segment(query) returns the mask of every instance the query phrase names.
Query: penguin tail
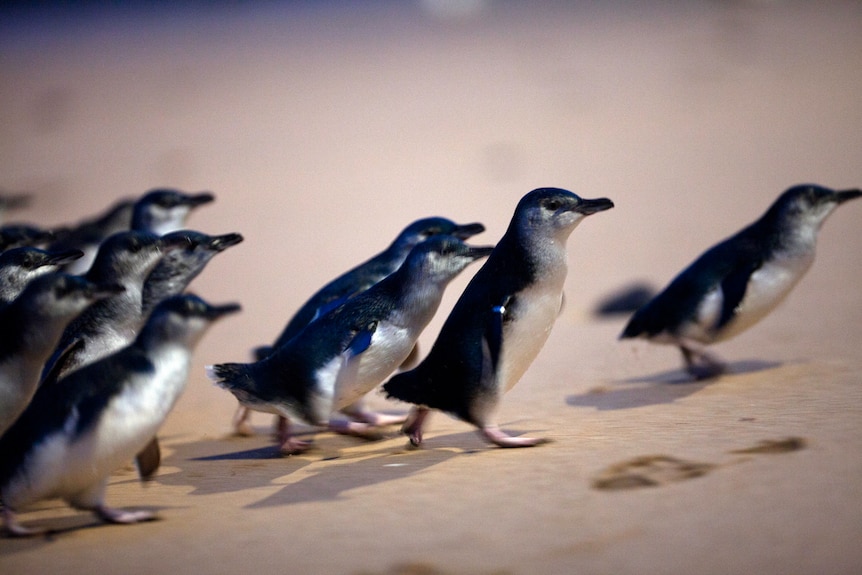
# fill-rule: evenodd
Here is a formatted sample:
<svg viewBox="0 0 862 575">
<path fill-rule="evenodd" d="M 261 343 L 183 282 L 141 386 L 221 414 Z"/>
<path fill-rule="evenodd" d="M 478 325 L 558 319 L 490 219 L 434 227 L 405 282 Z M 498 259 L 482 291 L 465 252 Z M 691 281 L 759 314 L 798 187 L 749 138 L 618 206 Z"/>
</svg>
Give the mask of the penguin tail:
<svg viewBox="0 0 862 575">
<path fill-rule="evenodd" d="M 252 384 L 252 379 L 249 374 L 248 365 L 237 363 L 226 363 L 210 365 L 205 367 L 207 377 L 217 385 L 235 394 L 246 392 Z"/>
<path fill-rule="evenodd" d="M 418 405 L 427 405 L 425 391 L 414 371 L 407 371 L 395 375 L 386 382 L 382 387 L 386 397 Z"/>
</svg>

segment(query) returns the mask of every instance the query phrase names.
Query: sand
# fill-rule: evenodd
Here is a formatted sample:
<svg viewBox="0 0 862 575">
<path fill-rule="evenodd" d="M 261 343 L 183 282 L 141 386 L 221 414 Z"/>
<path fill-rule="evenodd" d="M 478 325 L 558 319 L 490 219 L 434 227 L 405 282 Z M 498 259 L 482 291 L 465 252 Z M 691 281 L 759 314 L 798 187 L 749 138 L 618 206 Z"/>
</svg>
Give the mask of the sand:
<svg viewBox="0 0 862 575">
<path fill-rule="evenodd" d="M 801 181 L 842 188 L 862 186 L 862 10 L 856 2 L 523 3 L 474 1 L 460 14 L 440 13 L 441 3 L 280 3 L 252 6 L 181 4 L 146 10 L 10 11 L 0 22 L 0 188 L 33 194 L 32 206 L 7 217 L 51 226 L 88 217 L 115 199 L 164 185 L 215 192 L 218 200 L 191 216 L 189 226 L 210 233 L 241 232 L 246 241 L 215 258 L 191 287 L 213 303 L 240 301 L 245 311 L 215 325 L 197 349 L 188 388 L 160 432 L 165 458 L 156 480 L 141 486 L 131 468 L 118 470 L 107 491 L 110 505 L 156 510 L 161 520 L 133 526 L 108 526 L 57 501 L 45 501 L 20 515 L 26 525 L 58 528 L 53 537 L 0 541 L 0 572 L 17 573 L 222 573 L 421 574 L 634 573 L 856 573 L 862 565 L 862 289 L 862 202 L 844 205 L 825 223 L 813 269 L 778 310 L 751 330 L 713 349 L 731 365 L 731 373 L 711 382 L 686 383 L 676 349 L 617 339 L 626 316 L 596 317 L 592 308 L 607 294 L 640 279 L 659 288 L 704 249 L 758 217 L 781 191 Z M 256 437 L 231 437 L 234 398 L 205 380 L 204 364 L 247 360 L 251 347 L 272 341 L 295 309 L 321 284 L 380 250 L 411 220 L 431 215 L 486 223 L 476 243 L 498 240 L 519 198 L 532 188 L 551 185 L 569 189 L 585 197 L 612 197 L 617 207 L 585 220 L 570 238 L 567 305 L 543 351 L 503 405 L 498 419 L 507 432 L 548 437 L 552 443 L 519 451 L 488 447 L 467 424 L 435 413 L 423 449 L 409 450 L 395 427 L 371 442 L 319 432 L 306 455 L 280 458 L 269 435 L 270 416 L 255 415 Z M 474 265 L 451 285 L 439 313 L 419 341 L 427 350 Z M 374 395 L 371 404 L 394 414 L 407 408 Z"/>
</svg>

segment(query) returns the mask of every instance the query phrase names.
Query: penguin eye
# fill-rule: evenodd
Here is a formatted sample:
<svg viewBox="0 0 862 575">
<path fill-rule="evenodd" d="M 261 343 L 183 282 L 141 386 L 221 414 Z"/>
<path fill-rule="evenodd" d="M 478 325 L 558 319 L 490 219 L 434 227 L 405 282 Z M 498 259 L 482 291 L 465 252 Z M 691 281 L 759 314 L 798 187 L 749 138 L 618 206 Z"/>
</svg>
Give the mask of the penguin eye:
<svg viewBox="0 0 862 575">
<path fill-rule="evenodd" d="M 545 204 L 545 206 L 548 210 L 553 211 L 557 211 L 561 206 L 562 205 L 560 201 L 555 199 L 549 199 Z"/>
</svg>

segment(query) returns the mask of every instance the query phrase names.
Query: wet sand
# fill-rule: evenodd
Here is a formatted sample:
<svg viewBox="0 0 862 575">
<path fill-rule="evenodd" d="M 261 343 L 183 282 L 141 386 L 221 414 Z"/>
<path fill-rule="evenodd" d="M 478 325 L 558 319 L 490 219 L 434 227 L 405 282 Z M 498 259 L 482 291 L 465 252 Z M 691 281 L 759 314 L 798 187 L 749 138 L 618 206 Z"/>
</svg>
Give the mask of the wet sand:
<svg viewBox="0 0 862 575">
<path fill-rule="evenodd" d="M 245 311 L 214 326 L 197 350 L 189 386 L 161 432 L 165 461 L 155 481 L 142 487 L 131 468 L 117 471 L 107 492 L 110 505 L 156 510 L 161 520 L 134 526 L 102 526 L 90 515 L 49 500 L 20 515 L 26 525 L 59 528 L 51 538 L 0 539 L 2 573 L 319 573 L 348 574 L 693 573 L 854 573 L 862 563 L 862 289 L 862 202 L 844 205 L 824 224 L 813 269 L 778 310 L 751 330 L 713 349 L 731 365 L 731 373 L 712 382 L 685 383 L 678 351 L 617 339 L 626 317 L 597 318 L 591 311 L 606 294 L 639 279 L 660 287 L 704 249 L 758 217 L 784 188 L 803 181 L 841 188 L 862 186 L 859 137 L 862 126 L 862 10 L 858 3 L 718 2 L 629 4 L 476 2 L 477 12 L 448 18 L 416 3 L 327 3 L 312 7 L 287 3 L 255 8 L 164 8 L 159 12 L 16 13 L 0 25 L 0 188 L 33 193 L 33 205 L 6 218 L 55 225 L 89 216 L 115 199 L 164 185 L 215 192 L 217 201 L 191 216 L 189 226 L 210 233 L 241 232 L 246 241 L 215 258 L 191 287 L 212 302 L 240 301 Z M 533 449 L 503 450 L 485 445 L 470 426 L 435 413 L 423 449 L 409 450 L 395 427 L 372 443 L 318 432 L 312 452 L 279 458 L 269 434 L 270 416 L 255 415 L 256 438 L 230 436 L 234 398 L 205 379 L 204 364 L 246 360 L 252 347 L 273 340 L 295 309 L 321 284 L 385 247 L 406 223 L 429 214 L 486 224 L 474 243 L 492 243 L 502 235 L 518 199 L 532 188 L 549 185 L 615 201 L 616 208 L 587 219 L 570 237 L 567 305 L 537 361 L 505 400 L 498 419 L 508 432 L 549 437 L 553 442 Z M 478 265 L 452 283 L 439 313 L 419 341 L 428 350 L 448 309 Z M 371 404 L 397 414 L 407 407 L 375 396 Z"/>
</svg>

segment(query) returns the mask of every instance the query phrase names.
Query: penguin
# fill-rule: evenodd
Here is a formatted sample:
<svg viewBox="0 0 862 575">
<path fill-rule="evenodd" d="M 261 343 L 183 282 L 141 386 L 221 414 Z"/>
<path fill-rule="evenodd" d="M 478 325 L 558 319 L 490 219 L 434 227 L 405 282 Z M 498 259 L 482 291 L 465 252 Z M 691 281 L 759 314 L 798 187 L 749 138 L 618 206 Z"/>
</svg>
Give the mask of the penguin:
<svg viewBox="0 0 862 575">
<path fill-rule="evenodd" d="M 160 301 L 172 296 L 181 294 L 215 255 L 243 241 L 243 236 L 235 233 L 213 236 L 190 230 L 182 230 L 165 234 L 161 239 L 166 242 L 179 241 L 181 247 L 166 253 L 147 277 L 143 284 L 141 309 L 138 315 L 142 324 Z M 159 466 L 161 458 L 159 444 L 157 438 L 153 438 L 143 451 L 136 456 L 136 462 L 139 473 L 143 480 L 148 480 L 153 477 Z"/>
<path fill-rule="evenodd" d="M 477 427 L 484 438 L 499 447 L 525 447 L 544 443 L 543 439 L 508 436 L 493 421 L 502 395 L 517 383 L 542 348 L 562 308 L 564 283 L 567 273 L 566 241 L 573 230 L 586 216 L 612 208 L 614 204 L 608 199 L 583 199 L 571 192 L 557 188 L 538 188 L 526 194 L 518 203 L 508 228 L 484 264 L 471 280 L 451 311 L 428 355 L 414 369 L 394 375 L 382 388 L 389 398 L 416 404 L 402 430 L 416 447 L 421 444 L 424 424 L 430 409 L 441 410 Z"/>
<path fill-rule="evenodd" d="M 0 253 L 13 248 L 25 246 L 43 247 L 54 238 L 53 232 L 28 224 L 8 224 L 0 227 Z"/>
<path fill-rule="evenodd" d="M 63 380 L 39 387 L 28 408 L 0 440 L 0 497 L 5 528 L 13 535 L 31 535 L 39 532 L 17 523 L 16 513 L 32 503 L 49 498 L 61 498 L 76 509 L 89 510 L 106 522 L 126 524 L 153 519 L 153 512 L 115 509 L 105 505 L 105 493 L 110 473 L 127 462 L 155 435 L 185 388 L 193 350 L 209 325 L 219 318 L 239 310 L 238 304 L 213 306 L 196 296 L 188 294 L 169 298 L 158 305 L 133 343 L 111 355 L 72 373 Z"/>
<path fill-rule="evenodd" d="M 300 453 L 310 445 L 291 436 L 288 419 L 297 418 L 316 426 L 326 426 L 333 412 L 350 406 L 374 388 L 402 363 L 412 350 L 418 337 L 436 312 L 446 286 L 470 263 L 489 254 L 492 248 L 468 246 L 454 236 L 442 235 L 430 238 L 414 247 L 401 267 L 381 281 L 310 323 L 299 334 L 263 360 L 250 364 L 218 364 L 207 367 L 207 375 L 219 386 L 231 392 L 245 407 L 282 416 L 285 421 L 280 434 L 280 449 L 284 454 Z M 377 424 L 372 413 L 363 421 L 333 422 L 330 427 L 342 432 L 360 435 Z"/>
<path fill-rule="evenodd" d="M 55 238 L 49 246 L 50 250 L 61 250 L 78 249 L 85 253 L 83 257 L 66 266 L 64 272 L 72 274 L 84 274 L 91 266 L 100 245 L 104 240 L 114 234 L 131 229 L 131 222 L 135 201 L 130 198 L 122 198 L 113 203 L 104 211 L 95 216 L 81 221 L 76 224 L 55 230 Z"/>
<path fill-rule="evenodd" d="M 56 273 L 35 277 L 15 300 L 0 307 L 0 401 L 0 436 L 4 433 L 26 407 L 36 390 L 42 365 L 57 344 L 66 325 L 89 305 L 122 289 L 114 285 L 99 286 L 80 277 Z"/>
<path fill-rule="evenodd" d="M 165 188 L 156 188 L 143 195 L 134 205 L 130 229 L 140 231 L 147 231 L 160 236 L 183 228 L 187 217 L 191 211 L 198 207 L 214 201 L 215 197 L 209 192 L 204 192 L 189 194 L 175 189 Z"/>
<path fill-rule="evenodd" d="M 30 281 L 41 275 L 57 271 L 64 265 L 83 256 L 83 252 L 79 250 L 69 250 L 57 252 L 48 251 L 33 247 L 23 246 L 0 253 L 0 305 L 9 303 L 19 295 Z"/>
<path fill-rule="evenodd" d="M 484 226 L 480 223 L 458 224 L 449 219 L 437 216 L 416 220 L 403 229 L 386 249 L 344 273 L 328 283 L 311 296 L 293 316 L 271 346 L 260 346 L 254 350 L 254 355 L 257 360 L 261 360 L 291 339 L 313 320 L 353 296 L 366 290 L 399 268 L 412 248 L 432 236 L 446 234 L 465 240 L 484 231 Z M 234 418 L 233 424 L 237 435 L 252 435 L 253 431 L 248 423 L 251 411 L 240 406 Z M 409 363 L 418 352 L 414 351 L 405 361 Z"/>
<path fill-rule="evenodd" d="M 181 247 L 165 253 L 143 283 L 141 318 L 146 318 L 158 302 L 168 297 L 182 293 L 215 255 L 243 241 L 243 236 L 236 233 L 213 236 L 190 230 L 181 230 L 162 235 L 162 241 L 172 242 L 177 239 Z"/>
<path fill-rule="evenodd" d="M 163 240 L 148 232 L 129 231 L 116 233 L 104 241 L 91 268 L 84 277 L 92 282 L 101 284 L 108 283 L 122 285 L 125 289 L 114 296 L 101 300 L 88 308 L 67 326 L 56 349 L 45 364 L 42 375 L 44 381 L 50 377 L 56 379 L 131 343 L 141 326 L 142 287 L 146 277 L 155 266 L 164 253 L 182 247 L 184 239 L 178 238 Z"/>
<path fill-rule="evenodd" d="M 632 315 L 620 338 L 645 338 L 651 342 L 677 345 L 681 351 L 687 372 L 697 380 L 718 377 L 725 369 L 723 363 L 706 352 L 704 346 L 728 339 L 751 327 L 766 316 L 783 300 L 809 269 L 814 261 L 817 235 L 823 223 L 837 206 L 862 194 L 858 189 L 838 191 L 811 184 L 796 185 L 783 192 L 759 219 L 723 241 L 710 248 L 674 278 L 667 287 Z"/>
<path fill-rule="evenodd" d="M 31 198 L 29 194 L 25 193 L 14 193 L 2 192 L 0 195 L 0 225 L 2 225 L 7 212 L 23 208 L 29 205 Z"/>
</svg>

